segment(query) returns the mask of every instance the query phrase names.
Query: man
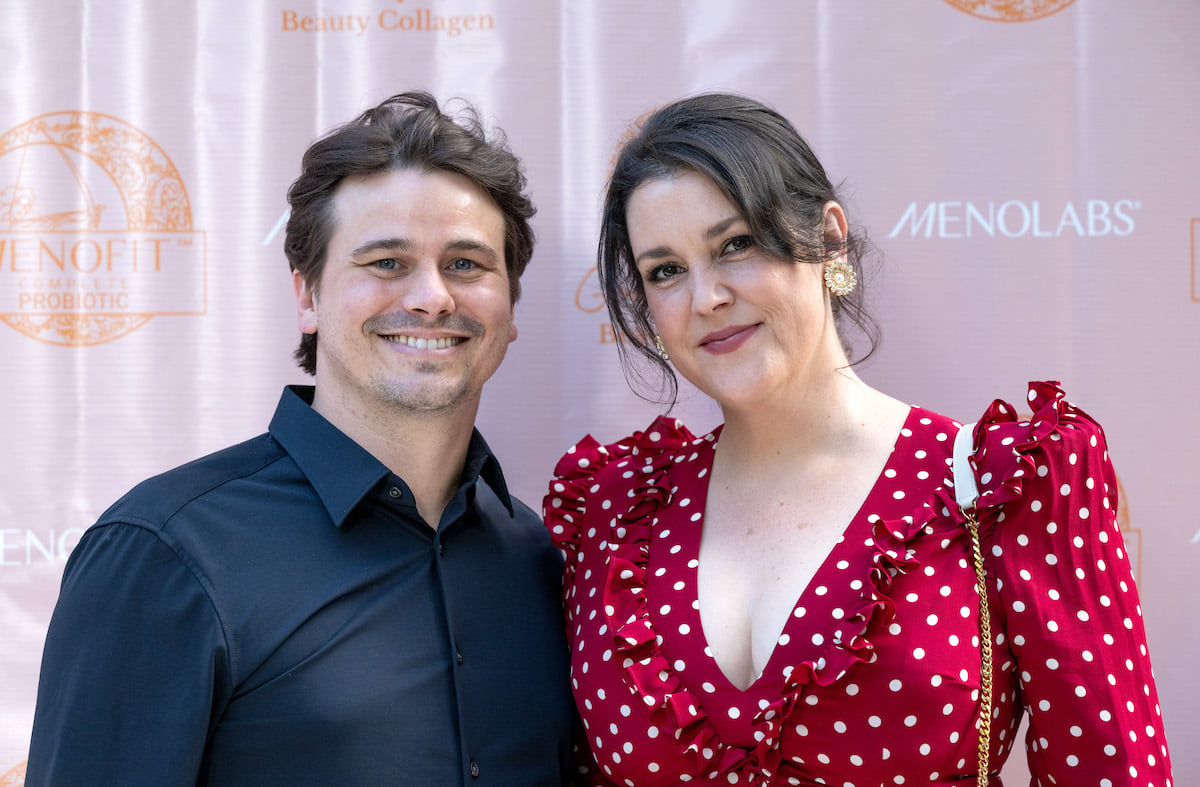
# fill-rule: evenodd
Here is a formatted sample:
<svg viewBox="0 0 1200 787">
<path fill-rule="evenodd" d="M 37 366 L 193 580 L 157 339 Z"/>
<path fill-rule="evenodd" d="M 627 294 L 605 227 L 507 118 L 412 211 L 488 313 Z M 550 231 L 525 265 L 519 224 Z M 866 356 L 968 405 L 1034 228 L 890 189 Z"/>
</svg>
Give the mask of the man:
<svg viewBox="0 0 1200 787">
<path fill-rule="evenodd" d="M 46 641 L 26 785 L 272 785 L 541 785 L 563 783 L 575 730 L 560 609 L 561 560 L 535 513 L 508 494 L 498 462 L 473 426 L 482 389 L 516 336 L 512 310 L 533 246 L 530 204 L 519 162 L 500 141 L 488 140 L 473 110 L 452 119 L 425 93 L 395 96 L 313 144 L 290 191 L 286 251 L 293 271 L 302 339 L 296 358 L 316 384 L 286 388 L 266 434 L 144 482 L 102 515 L 71 556 Z"/>
</svg>

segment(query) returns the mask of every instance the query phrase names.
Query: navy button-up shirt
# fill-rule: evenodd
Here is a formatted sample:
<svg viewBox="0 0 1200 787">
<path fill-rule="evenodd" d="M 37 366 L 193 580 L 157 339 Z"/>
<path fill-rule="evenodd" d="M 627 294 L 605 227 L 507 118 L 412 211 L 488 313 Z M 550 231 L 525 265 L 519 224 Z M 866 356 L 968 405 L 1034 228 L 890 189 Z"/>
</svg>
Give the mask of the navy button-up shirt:
<svg viewBox="0 0 1200 787">
<path fill-rule="evenodd" d="M 85 535 L 69 559 L 45 646 L 26 784 L 281 785 L 548 785 L 565 783 L 575 727 L 561 614 L 561 561 L 537 515 L 508 495 L 499 466 L 478 432 L 473 435 L 460 487 L 435 531 L 420 519 L 406 483 L 310 408 L 311 388 L 285 389 L 268 433 L 144 482 L 111 507 Z"/>
</svg>

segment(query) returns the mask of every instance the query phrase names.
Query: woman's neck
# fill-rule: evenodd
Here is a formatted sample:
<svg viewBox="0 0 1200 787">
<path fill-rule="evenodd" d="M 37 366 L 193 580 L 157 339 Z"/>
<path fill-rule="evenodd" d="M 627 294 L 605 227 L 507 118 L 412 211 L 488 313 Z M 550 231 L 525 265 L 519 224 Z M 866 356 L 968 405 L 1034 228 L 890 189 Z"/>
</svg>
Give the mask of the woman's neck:
<svg viewBox="0 0 1200 787">
<path fill-rule="evenodd" d="M 720 440 L 724 463 L 752 471 L 758 466 L 772 465 L 785 457 L 794 468 L 796 462 L 804 462 L 851 452 L 864 441 L 874 442 L 886 435 L 895 436 L 897 418 L 902 419 L 908 408 L 890 397 L 870 387 L 849 369 L 837 369 L 821 383 L 794 387 L 783 396 L 749 406 L 723 409 L 725 421 Z"/>
</svg>

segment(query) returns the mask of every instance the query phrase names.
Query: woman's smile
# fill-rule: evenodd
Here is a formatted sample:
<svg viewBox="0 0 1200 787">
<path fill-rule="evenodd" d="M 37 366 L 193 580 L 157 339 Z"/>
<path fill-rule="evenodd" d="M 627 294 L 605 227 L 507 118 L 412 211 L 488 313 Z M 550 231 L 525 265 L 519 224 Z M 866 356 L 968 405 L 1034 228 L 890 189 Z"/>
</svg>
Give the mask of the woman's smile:
<svg viewBox="0 0 1200 787">
<path fill-rule="evenodd" d="M 715 354 L 723 354 L 732 352 L 738 349 L 756 333 L 762 323 L 757 324 L 731 326 L 708 334 L 698 343 L 708 353 Z"/>
</svg>

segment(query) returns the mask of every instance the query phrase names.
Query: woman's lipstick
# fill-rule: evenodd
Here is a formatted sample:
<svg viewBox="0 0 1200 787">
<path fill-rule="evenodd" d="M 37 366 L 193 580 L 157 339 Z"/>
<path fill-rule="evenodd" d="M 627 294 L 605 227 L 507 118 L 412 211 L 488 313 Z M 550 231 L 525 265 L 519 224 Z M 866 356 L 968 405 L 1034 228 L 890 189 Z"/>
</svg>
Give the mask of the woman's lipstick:
<svg viewBox="0 0 1200 787">
<path fill-rule="evenodd" d="M 702 349 L 713 354 L 723 354 L 735 351 L 751 338 L 758 328 L 757 324 L 731 326 L 708 334 L 702 338 L 699 344 Z"/>
</svg>

